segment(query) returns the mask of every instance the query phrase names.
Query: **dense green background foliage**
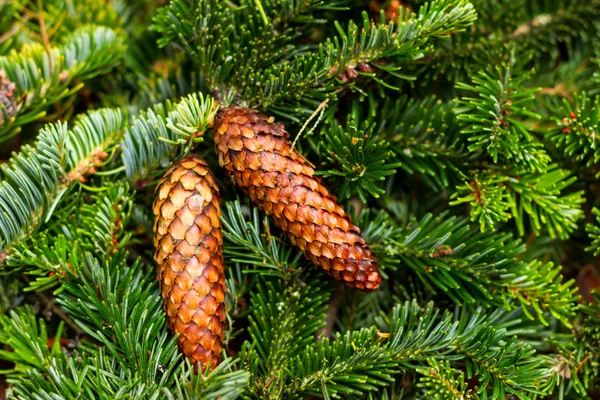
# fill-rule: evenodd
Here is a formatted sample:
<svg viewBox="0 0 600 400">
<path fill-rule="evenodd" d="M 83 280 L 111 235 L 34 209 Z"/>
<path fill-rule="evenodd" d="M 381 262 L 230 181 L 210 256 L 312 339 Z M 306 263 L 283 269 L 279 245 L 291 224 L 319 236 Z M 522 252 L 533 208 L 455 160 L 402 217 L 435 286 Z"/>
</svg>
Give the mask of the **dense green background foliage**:
<svg viewBox="0 0 600 400">
<path fill-rule="evenodd" d="M 32 399 L 236 399 L 583 399 L 600 397 L 600 296 L 589 290 L 600 286 L 597 264 L 600 253 L 600 152 L 595 133 L 600 129 L 600 0 L 228 0 L 0 0 L 0 354 L 3 384 L 9 398 Z M 232 184 L 219 166 L 213 149 L 211 127 L 218 108 L 235 104 L 257 108 L 285 124 L 302 151 L 354 218 L 382 264 L 383 285 L 376 293 L 366 294 L 343 288 L 306 260 Z M 156 183 L 171 162 L 192 151 L 206 158 L 218 179 L 223 196 L 229 325 L 223 362 L 213 373 L 196 376 L 182 359 L 166 326 L 154 270 L 151 204 Z"/>
</svg>

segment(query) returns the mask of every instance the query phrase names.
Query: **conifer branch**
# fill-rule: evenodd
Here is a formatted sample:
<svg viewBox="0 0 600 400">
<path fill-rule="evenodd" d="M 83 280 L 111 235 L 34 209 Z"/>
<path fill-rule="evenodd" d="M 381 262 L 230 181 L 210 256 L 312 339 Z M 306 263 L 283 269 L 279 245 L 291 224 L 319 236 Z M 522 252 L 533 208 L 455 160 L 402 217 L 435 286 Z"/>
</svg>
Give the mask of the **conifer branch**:
<svg viewBox="0 0 600 400">
<path fill-rule="evenodd" d="M 586 230 L 589 236 L 593 243 L 584 249 L 589 252 L 592 252 L 594 256 L 598 256 L 600 253 L 600 209 L 596 208 L 592 208 L 592 212 L 594 215 L 596 220 L 596 224 L 591 223 L 586 225 Z"/>
<path fill-rule="evenodd" d="M 587 396 L 588 391 L 597 390 L 600 379 L 600 305 L 600 294 L 592 293 L 592 303 L 582 303 L 578 308 L 578 318 L 572 337 L 567 334 L 556 334 L 549 341 L 554 346 L 557 354 L 552 362 L 553 367 L 551 371 L 561 390 L 569 386 L 573 388 L 576 396 Z"/>
<path fill-rule="evenodd" d="M 212 125 L 218 106 L 210 96 L 204 96 L 199 92 L 186 97 L 176 104 L 167 103 L 165 107 L 160 104 L 139 113 L 128 125 L 125 131 L 122 143 L 122 162 L 125 167 L 127 177 L 131 180 L 152 176 L 157 168 L 166 168 L 178 146 L 180 153 L 189 151 L 191 145 L 200 141 L 203 134 L 208 127 Z"/>
<path fill-rule="evenodd" d="M 338 195 L 342 200 L 350 197 L 355 193 L 363 202 L 367 203 L 367 194 L 377 198 L 386 191 L 377 184 L 394 174 L 396 168 L 400 166 L 399 162 L 388 162 L 396 157 L 389 149 L 390 144 L 386 141 L 376 137 L 373 133 L 374 125 L 370 125 L 353 120 L 349 120 L 346 128 L 334 123 L 325 129 L 325 142 L 323 146 L 326 152 L 328 161 L 332 164 L 334 168 L 317 173 L 326 177 L 333 176 L 338 176 L 342 178 L 343 182 Z"/>
<path fill-rule="evenodd" d="M 525 235 L 525 217 L 528 218 L 530 229 L 538 235 L 545 226 L 551 237 L 567 238 L 577 227 L 577 222 L 583 215 L 579 207 L 584 202 L 582 190 L 562 195 L 576 179 L 570 176 L 567 170 L 558 169 L 556 164 L 548 165 L 545 173 L 532 173 L 519 168 L 491 169 L 475 172 L 464 185 L 457 187 L 457 192 L 452 195 L 453 200 L 449 205 L 458 205 L 467 202 L 471 207 L 471 220 L 479 220 L 481 231 L 485 231 L 495 226 L 497 222 L 504 222 L 514 218 L 520 234 Z"/>
<path fill-rule="evenodd" d="M 529 74 L 522 69 L 522 60 L 517 60 L 515 55 L 512 51 L 509 56 L 509 61 L 500 67 L 480 72 L 473 80 L 473 85 L 460 83 L 455 86 L 459 89 L 476 93 L 478 97 L 467 97 L 458 101 L 455 111 L 458 115 L 458 119 L 464 123 L 462 133 L 468 135 L 468 141 L 472 143 L 467 148 L 473 152 L 486 152 L 494 163 L 504 161 L 520 165 L 531 171 L 544 171 L 550 159 L 543 149 L 542 143 L 536 142 L 531 133 L 531 129 L 526 124 L 527 119 L 540 119 L 539 115 L 528 111 L 537 89 L 522 89 L 522 82 L 528 78 Z"/>
<path fill-rule="evenodd" d="M 38 277 L 24 290 L 46 290 L 59 284 L 61 279 L 69 279 L 78 275 L 73 266 L 79 265 L 84 257 L 84 250 L 92 254 L 109 256 L 128 243 L 132 233 L 126 233 L 124 229 L 128 222 L 133 200 L 126 184 L 108 184 L 102 194 L 92 197 L 92 203 L 71 202 L 58 207 L 53 216 L 54 223 L 45 230 L 29 236 L 17 242 L 11 249 L 6 260 L 6 267 L 11 270 L 22 269 L 27 273 Z M 55 293 L 59 293 L 63 287 L 59 287 Z"/>
<path fill-rule="evenodd" d="M 175 146 L 159 139 L 176 140 L 187 146 L 197 139 L 211 122 L 216 110 L 211 99 L 205 100 L 194 95 L 185 99 L 166 113 L 160 105 L 156 107 L 162 115 L 153 112 L 143 113 L 131 123 L 131 127 L 122 134 L 124 122 L 119 111 L 104 109 L 92 112 L 79 118 L 72 129 L 68 131 L 66 125 L 59 123 L 45 127 L 40 133 L 36 149 L 26 145 L 13 159 L 9 165 L 1 167 L 6 180 L 0 183 L 0 209 L 5 211 L 0 216 L 0 248 L 5 248 L 19 238 L 35 230 L 49 216 L 56 204 L 74 182 L 85 181 L 86 176 L 94 173 L 107 157 L 112 148 L 122 140 L 122 159 L 129 177 L 134 177 L 137 170 L 146 173 L 172 152 Z M 14 204 L 11 200 L 19 192 L 24 194 L 23 203 Z M 147 151 L 138 151 L 145 146 Z"/>
<path fill-rule="evenodd" d="M 599 297 L 591 288 L 600 281 L 593 254 L 600 253 L 600 204 L 597 200 L 599 102 L 597 96 L 599 46 L 595 41 L 600 0 L 546 1 L 475 0 L 351 1 L 298 0 L 42 1 L 0 2 L 0 142 L 22 148 L 0 167 L 0 359 L 9 364 L 4 371 L 12 398 L 203 399 L 415 398 L 490 399 L 592 398 L 600 389 Z M 379 291 L 365 294 L 350 289 L 338 294 L 329 308 L 333 283 L 316 270 L 264 214 L 237 197 L 212 151 L 211 132 L 219 108 L 236 104 L 270 113 L 266 124 L 282 123 L 291 134 L 319 122 L 294 145 L 343 208 L 352 218 L 381 267 Z M 206 157 L 221 192 L 226 289 L 218 291 L 219 321 L 230 323 L 217 340 L 224 346 L 216 369 L 199 373 L 181 357 L 175 337 L 168 332 L 151 256 L 154 221 L 149 211 L 157 179 L 171 163 L 197 152 Z M 260 185 L 273 177 L 265 170 L 259 128 L 244 132 L 259 152 L 238 157 L 235 162 Z M 199 282 L 180 278 L 195 267 L 186 265 L 177 277 L 160 275 L 163 284 L 179 286 L 173 296 L 192 294 Z M 319 227 L 343 235 L 344 220 L 336 217 L 322 225 L 294 224 L 305 236 L 320 236 Z M 302 183 L 293 190 L 263 193 L 286 208 L 285 219 L 292 220 L 291 197 L 302 197 Z M 202 292 L 179 302 L 190 307 L 190 298 L 210 300 L 215 288 L 203 283 Z M 207 325 L 207 316 L 175 310 L 178 317 Z M 215 335 L 196 338 L 206 350 Z M 192 252 L 191 236 L 178 243 Z M 580 228 L 585 215 L 589 240 Z M 40 129 L 40 122 L 61 119 Z"/>
<path fill-rule="evenodd" d="M 549 376 L 546 361 L 540 357 L 534 362 L 527 358 L 533 354 L 533 349 L 512 343 L 506 352 L 496 349 L 494 343 L 504 343 L 507 338 L 505 329 L 484 328 L 486 324 L 480 315 L 463 313 L 458 321 L 454 321 L 450 314 L 438 315 L 429 304 L 423 311 L 413 302 L 395 306 L 389 318 L 381 320 L 379 329 L 364 329 L 337 336 L 333 341 L 326 339 L 316 345 L 308 347 L 302 356 L 291 360 L 289 374 L 292 384 L 287 388 L 290 398 L 296 398 L 308 395 L 337 397 L 344 396 L 356 396 L 390 384 L 392 375 L 407 370 L 426 371 L 419 366 L 431 359 L 446 358 L 456 365 L 466 361 L 469 370 L 478 370 L 492 386 L 488 388 L 485 381 L 469 392 L 473 395 L 486 391 L 497 393 L 514 393 L 524 397 L 536 393 L 542 393 L 545 389 L 543 382 Z M 499 318 L 500 313 L 496 312 L 489 319 Z M 435 386 L 442 386 L 446 386 L 446 382 L 438 382 Z"/>
<path fill-rule="evenodd" d="M 600 148 L 597 137 L 600 127 L 600 98 L 596 96 L 592 98 L 584 92 L 576 94 L 574 101 L 570 102 L 564 99 L 563 102 L 556 119 L 556 125 L 547 132 L 547 136 L 556 146 L 564 151 L 565 156 L 572 158 L 590 168 L 596 166 L 600 163 Z M 596 178 L 600 177 L 600 172 L 597 172 Z"/>
<path fill-rule="evenodd" d="M 420 368 L 416 371 L 422 376 L 416 386 L 426 389 L 424 395 L 433 398 L 450 398 L 464 400 L 478 399 L 480 397 L 468 389 L 468 385 L 465 381 L 464 375 L 457 370 L 451 367 L 450 362 L 439 362 L 435 360 L 430 360 L 427 367 Z"/>
<path fill-rule="evenodd" d="M 0 320 L 2 328 L 0 331 L 0 342 L 14 350 L 15 351 L 8 351 L 4 350 L 0 351 L 0 357 L 5 360 L 15 362 L 15 366 L 14 370 L 10 372 L 10 376 L 16 377 L 25 373 L 30 368 L 34 368 L 46 372 L 50 366 L 53 356 L 60 352 L 60 338 L 63 327 L 61 323 L 56 334 L 52 341 L 53 345 L 49 345 L 49 339 L 46 327 L 42 320 L 37 321 L 30 307 L 24 307 L 23 309 L 13 310 L 7 315 L 3 315 Z"/>
<path fill-rule="evenodd" d="M 310 282 L 303 282 L 297 273 L 292 281 L 280 280 L 276 286 L 272 284 L 258 285 L 251 296 L 252 308 L 252 313 L 249 319 L 250 323 L 249 333 L 252 340 L 242 350 L 243 358 L 256 378 L 256 382 L 248 388 L 251 394 L 263 398 L 276 398 L 288 391 L 287 387 L 288 371 L 284 366 L 288 364 L 289 360 L 302 353 L 305 347 L 313 343 L 316 332 L 322 327 L 327 307 L 328 292 L 323 285 L 314 280 Z M 308 304 L 304 301 L 309 293 L 312 301 Z"/>
<path fill-rule="evenodd" d="M 296 113 L 311 110 L 311 107 L 332 96 L 339 87 L 335 77 L 349 68 L 353 70 L 380 60 L 404 60 L 422 57 L 428 39 L 436 37 L 447 37 L 450 33 L 462 31 L 475 20 L 475 14 L 470 2 L 459 0 L 435 0 L 418 15 L 412 16 L 407 12 L 403 13 L 397 25 L 372 22 L 364 13 L 362 29 L 352 22 L 345 32 L 340 25 L 336 25 L 340 37 L 326 42 L 315 52 L 307 52 L 294 58 L 276 59 L 269 50 L 280 44 L 280 35 L 273 35 L 270 42 L 258 44 L 249 34 L 257 23 L 250 21 L 231 25 L 228 21 L 244 18 L 225 5 L 218 5 L 212 1 L 197 0 L 191 3 L 177 0 L 161 10 L 155 19 L 154 28 L 165 35 L 160 43 L 165 44 L 177 38 L 187 51 L 203 69 L 207 86 L 219 93 L 225 105 L 234 102 L 252 107 L 259 107 L 297 120 Z M 400 68 L 392 64 L 386 65 L 378 64 L 378 68 L 390 73 L 394 73 Z M 265 49 L 259 54 L 245 54 L 240 48 L 256 48 L 261 46 Z M 355 71 L 356 77 L 360 74 L 370 75 L 371 66 L 363 71 Z M 215 46 L 207 40 L 217 41 L 222 38 L 221 45 Z"/>
<path fill-rule="evenodd" d="M 8 105 L 0 103 L 0 143 L 17 134 L 22 126 L 43 117 L 46 113 L 46 107 L 72 95 L 84 86 L 82 82 L 110 70 L 121 57 L 124 51 L 124 40 L 115 32 L 107 28 L 90 26 L 72 33 L 60 48 L 45 49 L 39 45 L 32 45 L 4 57 L 0 57 L 0 70 L 5 72 L 7 80 L 15 84 L 15 89 L 11 96 L 12 104 Z"/>
<path fill-rule="evenodd" d="M 100 390 L 111 398 L 123 398 L 135 396 L 175 399 L 184 394 L 199 393 L 209 398 L 237 398 L 248 383 L 248 374 L 241 370 L 233 370 L 235 363 L 229 358 L 210 375 L 192 377 L 192 371 L 181 363 L 174 338 L 168 339 L 161 310 L 162 306 L 152 274 L 143 272 L 139 260 L 129 265 L 127 252 L 123 249 L 127 236 L 119 224 L 126 224 L 129 216 L 132 194 L 125 185 L 117 185 L 94 197 L 93 202 L 83 206 L 82 215 L 68 226 L 63 225 L 48 235 L 48 240 L 57 251 L 60 237 L 69 236 L 68 246 L 64 244 L 59 253 L 77 253 L 79 257 L 73 257 L 62 275 L 69 278 L 60 280 L 59 303 L 88 336 L 75 354 L 69 355 L 61 349 L 59 327 L 53 346 L 49 345 L 45 324 L 34 320 L 24 322 L 23 318 L 32 318 L 32 310 L 14 312 L 0 321 L 4 328 L 0 341 L 14 350 L 0 352 L 0 358 L 17 361 L 17 367 L 11 375 L 17 393 L 38 393 L 45 398 L 52 395 L 73 396 L 77 393 L 96 393 Z M 111 242 L 116 248 L 111 251 L 97 251 L 96 246 L 110 249 Z M 98 382 L 97 376 L 111 377 Z M 67 206 L 62 212 L 66 213 L 73 210 Z M 90 235 L 96 240 L 90 243 Z"/>
<path fill-rule="evenodd" d="M 519 257 L 524 251 L 524 246 L 518 241 L 505 234 L 492 234 L 478 233 L 466 224 L 466 220 L 444 215 L 436 218 L 429 215 L 419 221 L 414 221 L 404 230 L 393 235 L 384 242 L 388 262 L 403 263 L 411 269 L 431 292 L 442 292 L 458 304 L 489 306 L 514 307 L 512 300 L 517 300 L 529 317 L 534 318 L 527 309 L 532 308 L 536 316 L 542 323 L 547 324 L 547 317 L 545 313 L 549 312 L 567 326 L 572 324 L 568 321 L 574 314 L 574 301 L 575 290 L 571 288 L 573 281 L 563 283 L 560 275 L 560 268 L 549 263 L 520 261 Z"/>
<path fill-rule="evenodd" d="M 271 234 L 272 226 L 268 219 L 264 216 L 260 217 L 256 207 L 249 210 L 242 206 L 239 201 L 224 203 L 222 220 L 225 236 L 231 244 L 224 246 L 224 255 L 233 262 L 242 263 L 252 267 L 245 272 L 251 272 L 285 277 L 289 277 L 294 271 L 290 267 L 298 262 L 300 254 L 284 244 L 275 236 Z"/>
<path fill-rule="evenodd" d="M 418 15 L 412 15 L 406 10 L 399 16 L 397 25 L 381 22 L 377 24 L 369 20 L 368 15 L 364 12 L 362 28 L 351 22 L 346 32 L 338 23 L 336 26 L 339 36 L 320 45 L 319 51 L 299 56 L 289 63 L 277 64 L 252 78 L 254 82 L 262 82 L 260 86 L 249 87 L 242 97 L 251 106 L 261 105 L 278 114 L 294 119 L 291 111 L 302 111 L 335 94 L 339 87 L 347 81 L 342 75 L 355 78 L 362 74 L 383 82 L 372 73 L 373 69 L 370 65 L 377 63 L 377 68 L 390 74 L 397 74 L 403 61 L 422 57 L 427 50 L 426 44 L 429 39 L 437 37 L 447 37 L 450 32 L 460 32 L 473 23 L 476 17 L 471 4 L 467 2 L 451 0 L 442 0 L 429 3 L 421 9 Z"/>
<path fill-rule="evenodd" d="M 60 122 L 46 126 L 40 132 L 36 146 L 24 146 L 20 153 L 15 155 L 8 164 L 1 167 L 4 180 L 0 184 L 0 248 L 5 248 L 18 239 L 36 230 L 42 222 L 49 218 L 56 204 L 74 182 L 85 179 L 85 176 L 95 172 L 95 168 L 105 159 L 110 148 L 115 145 L 120 134 L 121 124 L 121 112 L 109 109 L 91 112 L 82 117 L 76 122 L 71 130 L 67 130 L 67 125 Z"/>
<path fill-rule="evenodd" d="M 507 45 L 516 46 L 518 53 L 533 52 L 539 60 L 547 57 L 555 60 L 559 57 L 558 42 L 570 45 L 579 38 L 594 35 L 596 28 L 594 23 L 600 14 L 600 2 L 581 0 L 561 2 L 560 7 L 556 4 L 544 3 L 529 7 L 523 7 L 500 0 L 473 0 L 472 2 L 479 15 L 478 22 L 471 33 L 471 38 L 454 37 L 450 40 L 436 42 L 434 51 L 422 58 L 408 62 L 416 67 L 416 73 L 423 79 L 433 80 L 442 75 L 451 80 L 462 80 L 475 73 L 482 57 L 499 61 L 503 59 L 502 54 Z M 547 68 L 549 64 L 536 62 L 536 66 Z M 494 27 L 493 35 L 489 30 L 490 25 Z"/>
<path fill-rule="evenodd" d="M 14 2 L 2 2 L 0 5 L 0 32 L 2 32 L 0 35 L 0 56 L 4 56 L 8 53 L 16 39 L 19 30 L 17 25 L 14 20 L 15 6 Z"/>
<path fill-rule="evenodd" d="M 388 138 L 391 142 L 396 158 L 400 163 L 400 167 L 407 173 L 411 175 L 418 173 L 435 189 L 440 190 L 451 186 L 459 177 L 460 166 L 472 162 L 474 157 L 464 150 L 464 145 L 458 135 L 459 130 L 457 124 L 456 116 L 449 105 L 431 96 L 418 101 L 404 97 L 399 101 L 394 102 L 388 101 L 383 105 L 381 113 L 383 122 L 375 129 L 382 136 Z"/>
</svg>

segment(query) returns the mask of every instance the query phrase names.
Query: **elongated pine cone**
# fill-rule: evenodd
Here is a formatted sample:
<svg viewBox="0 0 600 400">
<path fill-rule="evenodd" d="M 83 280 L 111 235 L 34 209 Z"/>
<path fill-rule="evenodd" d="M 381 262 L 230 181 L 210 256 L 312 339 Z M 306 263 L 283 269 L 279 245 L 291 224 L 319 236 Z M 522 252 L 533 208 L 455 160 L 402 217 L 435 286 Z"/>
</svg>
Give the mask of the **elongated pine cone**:
<svg viewBox="0 0 600 400">
<path fill-rule="evenodd" d="M 314 171 L 309 162 L 293 148 L 288 140 L 289 135 L 280 124 L 276 124 L 258 111 L 244 108 L 233 107 L 219 110 L 215 120 L 215 142 L 220 164 L 232 175 L 236 183 L 245 190 L 255 204 L 274 219 L 275 224 L 288 235 L 292 243 L 300 248 L 310 260 L 321 267 L 336 279 L 344 281 L 347 286 L 366 291 L 377 290 L 381 281 L 376 258 L 365 242 L 358 227 L 353 224 L 342 208 L 324 186 L 320 178 L 314 175 Z"/>
<path fill-rule="evenodd" d="M 209 363 L 211 371 L 217 364 L 221 353 L 226 324 L 225 283 L 222 248 L 222 236 L 220 220 L 220 199 L 217 185 L 205 161 L 196 156 L 189 156 L 177 162 L 168 170 L 156 189 L 157 193 L 153 206 L 155 216 L 154 233 L 155 257 L 159 282 L 170 329 L 180 335 L 178 341 L 180 348 L 196 368 L 200 367 L 204 371 Z"/>
</svg>

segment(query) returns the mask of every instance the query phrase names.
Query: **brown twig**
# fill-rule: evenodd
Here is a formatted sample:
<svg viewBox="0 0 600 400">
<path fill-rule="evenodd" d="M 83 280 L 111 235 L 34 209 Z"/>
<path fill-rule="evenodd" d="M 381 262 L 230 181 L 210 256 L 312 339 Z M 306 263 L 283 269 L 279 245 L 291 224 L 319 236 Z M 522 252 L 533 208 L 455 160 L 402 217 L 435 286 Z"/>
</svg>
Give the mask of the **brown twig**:
<svg viewBox="0 0 600 400">
<path fill-rule="evenodd" d="M 48 52 L 51 50 L 51 47 L 44 18 L 43 15 L 43 1 L 41 0 L 37 0 L 37 8 L 38 6 L 37 18 L 39 22 L 40 28 L 40 32 L 42 40 L 44 44 L 44 46 Z"/>
</svg>

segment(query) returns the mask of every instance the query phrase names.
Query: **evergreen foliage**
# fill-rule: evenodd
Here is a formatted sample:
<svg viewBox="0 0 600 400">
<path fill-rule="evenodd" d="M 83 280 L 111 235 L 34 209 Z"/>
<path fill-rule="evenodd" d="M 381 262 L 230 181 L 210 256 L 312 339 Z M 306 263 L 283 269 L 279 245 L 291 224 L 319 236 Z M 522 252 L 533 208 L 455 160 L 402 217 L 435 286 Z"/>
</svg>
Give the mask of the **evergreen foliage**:
<svg viewBox="0 0 600 400">
<path fill-rule="evenodd" d="M 373 0 L 369 1 L 279 0 L 18 0 L 0 3 L 0 387 L 15 399 L 479 399 L 594 399 L 600 395 L 600 202 L 599 198 L 600 48 L 597 43 L 600 0 Z M 286 126 L 297 148 L 352 217 L 381 264 L 384 281 L 378 291 L 364 295 L 338 285 L 309 262 L 224 174 L 213 149 L 212 128 L 218 109 L 233 105 L 257 108 Z M 166 324 L 153 261 L 151 206 L 157 181 L 174 161 L 193 152 L 205 157 L 219 184 L 222 197 L 228 324 L 221 363 L 214 371 L 197 374 L 182 357 Z"/>
<path fill-rule="evenodd" d="M 17 86 L 14 95 L 14 104 L 8 109 L 6 104 L 0 104 L 0 141 L 4 141 L 17 134 L 20 126 L 30 123 L 45 116 L 47 107 L 63 99 L 68 98 L 83 87 L 83 82 L 105 72 L 119 60 L 124 49 L 123 40 L 113 31 L 105 27 L 96 27 L 90 26 L 78 30 L 72 33 L 61 47 L 44 48 L 41 44 L 27 44 L 19 52 L 13 51 L 9 55 L 0 58 L 0 69 L 4 71 L 8 79 Z M 65 106 L 70 105 L 67 100 Z"/>
</svg>

